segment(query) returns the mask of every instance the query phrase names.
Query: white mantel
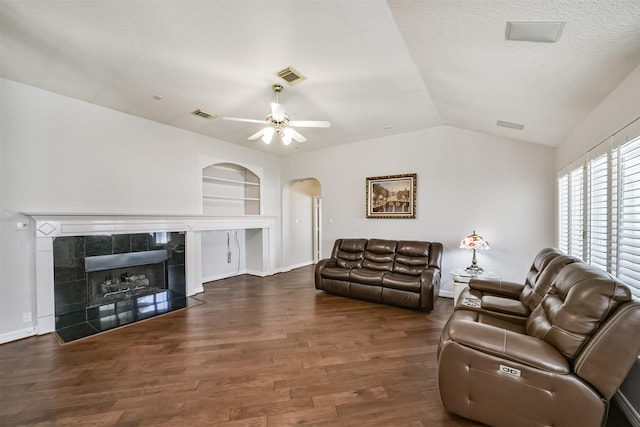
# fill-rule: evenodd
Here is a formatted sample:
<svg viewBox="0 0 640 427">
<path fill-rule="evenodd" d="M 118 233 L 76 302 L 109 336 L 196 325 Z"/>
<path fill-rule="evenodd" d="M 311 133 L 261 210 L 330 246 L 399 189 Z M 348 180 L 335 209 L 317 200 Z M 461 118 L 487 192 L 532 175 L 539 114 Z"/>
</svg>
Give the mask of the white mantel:
<svg viewBox="0 0 640 427">
<path fill-rule="evenodd" d="M 37 334 L 45 334 L 55 330 L 53 237 L 160 232 L 184 232 L 186 248 L 186 291 L 188 296 L 203 292 L 202 271 L 202 254 L 201 233 L 214 230 L 259 229 L 262 235 L 261 246 L 252 248 L 254 259 L 250 273 L 255 275 L 266 276 L 276 272 L 272 263 L 272 243 L 271 232 L 276 222 L 276 217 L 256 216 L 223 217 L 211 216 L 95 215 L 54 214 L 25 213 L 34 220 L 36 260 L 36 298 Z"/>
</svg>

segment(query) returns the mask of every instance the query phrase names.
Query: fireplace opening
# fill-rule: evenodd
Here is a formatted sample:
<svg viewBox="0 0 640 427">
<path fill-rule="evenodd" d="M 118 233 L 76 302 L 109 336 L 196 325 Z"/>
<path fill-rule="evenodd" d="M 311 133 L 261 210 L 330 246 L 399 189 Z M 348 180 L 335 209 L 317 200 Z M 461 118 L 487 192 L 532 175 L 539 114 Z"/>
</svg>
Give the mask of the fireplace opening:
<svg viewBox="0 0 640 427">
<path fill-rule="evenodd" d="M 168 257 L 167 249 L 142 252 L 97 256 L 85 258 L 85 270 L 88 276 L 88 301 L 87 308 L 92 308 L 102 305 L 166 291 L 168 270 L 166 264 Z"/>
</svg>

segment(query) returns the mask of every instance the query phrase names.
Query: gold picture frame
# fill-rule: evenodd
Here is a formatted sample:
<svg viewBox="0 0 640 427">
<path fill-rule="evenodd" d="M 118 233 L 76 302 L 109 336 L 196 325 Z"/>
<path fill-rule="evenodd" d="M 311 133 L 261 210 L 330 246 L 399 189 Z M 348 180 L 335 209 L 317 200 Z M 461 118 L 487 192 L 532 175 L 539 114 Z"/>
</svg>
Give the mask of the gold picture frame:
<svg viewBox="0 0 640 427">
<path fill-rule="evenodd" d="M 387 176 L 371 177 L 366 178 L 366 218 L 416 218 L 416 200 L 417 174 L 413 173 L 411 174 L 391 175 Z"/>
</svg>

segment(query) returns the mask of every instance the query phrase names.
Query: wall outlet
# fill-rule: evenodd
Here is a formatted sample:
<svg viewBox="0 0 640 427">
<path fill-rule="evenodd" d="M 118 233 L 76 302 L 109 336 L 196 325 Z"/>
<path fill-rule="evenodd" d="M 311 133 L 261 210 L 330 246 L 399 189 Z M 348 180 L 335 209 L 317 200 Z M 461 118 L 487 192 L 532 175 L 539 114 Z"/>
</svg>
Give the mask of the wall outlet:
<svg viewBox="0 0 640 427">
<path fill-rule="evenodd" d="M 30 225 L 29 222 L 25 221 L 17 221 L 16 224 L 16 230 L 25 231 L 23 230 L 28 230 L 30 229 Z"/>
<path fill-rule="evenodd" d="M 22 319 L 23 323 L 31 323 L 33 319 L 32 318 L 32 313 L 30 312 L 26 312 L 22 314 Z"/>
</svg>

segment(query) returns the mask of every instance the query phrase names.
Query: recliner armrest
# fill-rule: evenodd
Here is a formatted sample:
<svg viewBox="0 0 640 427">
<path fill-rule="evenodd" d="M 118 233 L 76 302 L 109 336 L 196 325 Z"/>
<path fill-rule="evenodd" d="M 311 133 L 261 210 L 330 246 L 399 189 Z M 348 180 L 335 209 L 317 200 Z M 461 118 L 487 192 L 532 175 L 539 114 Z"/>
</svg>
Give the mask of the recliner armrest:
<svg viewBox="0 0 640 427">
<path fill-rule="evenodd" d="M 469 287 L 473 289 L 514 298 L 515 299 L 519 297 L 525 285 L 515 282 L 506 281 L 498 279 L 472 278 L 469 282 Z"/>
<path fill-rule="evenodd" d="M 485 324 L 465 321 L 457 321 L 448 323 L 448 333 L 449 339 L 458 343 L 477 350 L 543 370 L 559 374 L 567 374 L 571 373 L 569 364 L 565 357 L 552 346 L 546 342 L 530 336 L 517 333 Z"/>
<path fill-rule="evenodd" d="M 335 258 L 330 258 L 326 259 L 321 259 L 316 265 L 314 274 L 315 278 L 315 289 L 323 289 L 322 284 L 321 274 L 323 269 L 328 268 L 335 267 L 337 264 Z"/>
<path fill-rule="evenodd" d="M 432 310 L 435 304 L 435 300 L 439 295 L 441 275 L 439 268 L 433 267 L 428 267 L 420 276 L 421 285 L 420 289 L 421 295 L 421 310 Z"/>
</svg>

